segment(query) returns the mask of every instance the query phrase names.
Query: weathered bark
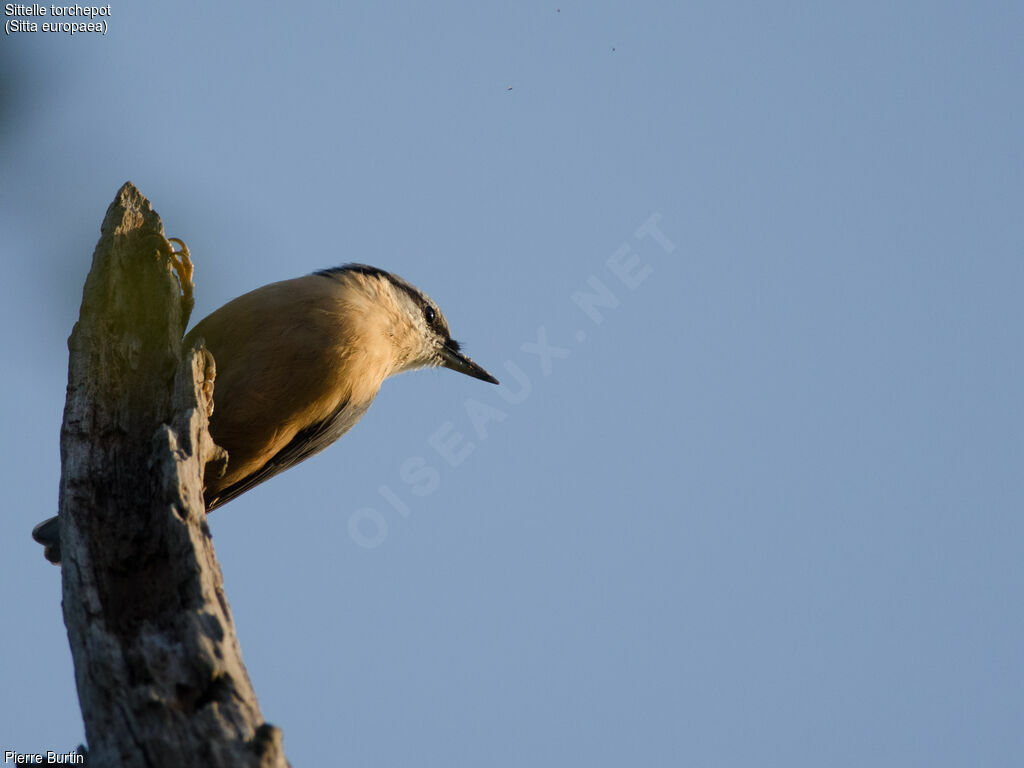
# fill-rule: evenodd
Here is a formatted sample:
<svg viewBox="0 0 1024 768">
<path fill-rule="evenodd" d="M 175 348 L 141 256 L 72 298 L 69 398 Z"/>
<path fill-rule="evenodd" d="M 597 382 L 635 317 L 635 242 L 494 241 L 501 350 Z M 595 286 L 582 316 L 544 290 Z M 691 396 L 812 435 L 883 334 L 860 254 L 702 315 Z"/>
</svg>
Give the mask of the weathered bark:
<svg viewBox="0 0 1024 768">
<path fill-rule="evenodd" d="M 264 723 L 242 659 L 206 520 L 202 490 L 204 464 L 221 458 L 207 431 L 208 403 L 202 387 L 210 357 L 201 350 L 181 350 L 181 338 L 187 319 L 160 218 L 130 182 L 125 184 L 108 210 L 85 287 L 80 317 L 69 340 L 69 379 L 61 439 L 60 532 L 63 561 L 63 606 L 92 766 L 286 766 L 280 730 Z"/>
</svg>

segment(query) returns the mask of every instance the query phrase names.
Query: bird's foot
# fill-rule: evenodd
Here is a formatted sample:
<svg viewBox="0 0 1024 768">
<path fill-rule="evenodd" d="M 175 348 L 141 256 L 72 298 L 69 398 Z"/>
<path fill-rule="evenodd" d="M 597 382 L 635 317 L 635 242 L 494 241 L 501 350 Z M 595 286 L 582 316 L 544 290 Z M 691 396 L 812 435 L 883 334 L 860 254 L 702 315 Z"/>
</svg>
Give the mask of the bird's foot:
<svg viewBox="0 0 1024 768">
<path fill-rule="evenodd" d="M 194 268 L 187 245 L 180 238 L 167 238 L 168 245 L 165 251 L 176 274 L 182 293 L 182 306 L 184 317 L 184 326 L 187 326 L 189 317 L 194 306 L 194 284 L 193 280 Z M 175 250 L 170 244 L 176 244 L 180 250 Z"/>
</svg>

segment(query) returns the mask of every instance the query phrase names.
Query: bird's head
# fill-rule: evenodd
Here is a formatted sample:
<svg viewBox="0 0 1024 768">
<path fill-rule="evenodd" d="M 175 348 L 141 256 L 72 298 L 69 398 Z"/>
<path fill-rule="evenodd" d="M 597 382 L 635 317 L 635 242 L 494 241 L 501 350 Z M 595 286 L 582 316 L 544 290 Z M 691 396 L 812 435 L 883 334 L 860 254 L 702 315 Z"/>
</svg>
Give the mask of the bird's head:
<svg viewBox="0 0 1024 768">
<path fill-rule="evenodd" d="M 391 347 L 394 361 L 390 374 L 426 367 L 444 367 L 495 384 L 500 382 L 461 351 L 459 342 L 452 338 L 447 321 L 440 309 L 429 296 L 398 276 L 378 268 L 360 264 L 349 264 L 319 273 L 347 281 L 351 291 L 359 295 L 362 313 L 371 326 L 380 330 L 380 335 Z"/>
</svg>

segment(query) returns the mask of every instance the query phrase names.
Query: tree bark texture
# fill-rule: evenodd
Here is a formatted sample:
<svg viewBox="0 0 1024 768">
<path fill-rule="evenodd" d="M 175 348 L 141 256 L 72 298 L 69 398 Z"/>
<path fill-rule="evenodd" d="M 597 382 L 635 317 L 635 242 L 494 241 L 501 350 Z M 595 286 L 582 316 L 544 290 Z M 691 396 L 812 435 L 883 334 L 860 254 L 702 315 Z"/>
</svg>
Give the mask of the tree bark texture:
<svg viewBox="0 0 1024 768">
<path fill-rule="evenodd" d="M 202 491 L 204 466 L 224 458 L 207 431 L 212 358 L 202 349 L 182 351 L 181 338 L 188 320 L 160 218 L 130 181 L 121 188 L 106 215 L 85 286 L 79 319 L 69 340 L 69 376 L 61 440 L 59 522 L 63 560 L 63 607 L 89 749 L 88 766 L 174 767 L 203 766 L 286 766 L 280 730 L 264 722 L 242 659 L 207 523 Z"/>
</svg>

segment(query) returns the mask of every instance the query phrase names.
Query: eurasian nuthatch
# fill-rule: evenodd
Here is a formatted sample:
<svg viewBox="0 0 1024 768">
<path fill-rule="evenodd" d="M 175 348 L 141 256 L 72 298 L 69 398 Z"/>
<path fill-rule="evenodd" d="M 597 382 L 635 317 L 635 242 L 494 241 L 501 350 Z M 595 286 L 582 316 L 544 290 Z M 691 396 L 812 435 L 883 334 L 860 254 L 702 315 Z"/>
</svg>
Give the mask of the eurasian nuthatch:
<svg viewBox="0 0 1024 768">
<path fill-rule="evenodd" d="M 198 323 L 184 338 L 187 349 L 201 338 L 215 359 L 214 407 L 209 428 L 214 441 L 228 452 L 228 462 L 222 474 L 206 473 L 204 495 L 208 512 L 262 482 L 326 448 L 350 429 L 366 413 L 385 377 L 423 367 L 442 366 L 497 385 L 497 380 L 460 351 L 439 308 L 427 295 L 394 274 L 367 265 L 351 264 L 260 287 L 231 301 Z M 47 546 L 47 556 L 60 559 L 56 517 L 37 526 L 32 535 Z"/>
<path fill-rule="evenodd" d="M 234 299 L 201 321 L 185 338 L 186 347 L 201 337 L 215 360 L 214 410 L 209 429 L 215 442 L 227 450 L 229 458 L 224 475 L 206 479 L 205 496 L 208 511 L 326 448 L 352 427 L 368 409 L 385 378 L 401 372 L 429 366 L 442 366 L 496 384 L 497 380 L 461 352 L 440 309 L 429 297 L 401 278 L 383 270 L 359 264 L 352 264 L 268 285 Z"/>
</svg>

